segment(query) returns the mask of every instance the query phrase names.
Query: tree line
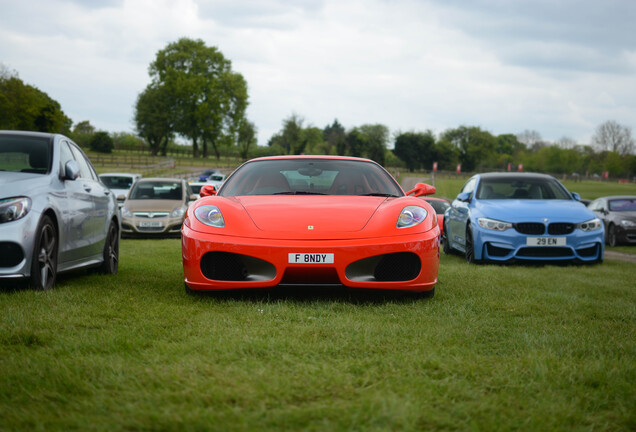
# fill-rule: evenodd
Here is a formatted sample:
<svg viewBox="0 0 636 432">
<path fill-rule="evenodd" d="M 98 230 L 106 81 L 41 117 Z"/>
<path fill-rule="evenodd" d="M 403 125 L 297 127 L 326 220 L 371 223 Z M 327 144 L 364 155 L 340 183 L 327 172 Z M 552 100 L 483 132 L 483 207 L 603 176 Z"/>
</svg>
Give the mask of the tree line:
<svg viewBox="0 0 636 432">
<path fill-rule="evenodd" d="M 337 119 L 322 128 L 307 124 L 301 115 L 294 113 L 282 121 L 281 129 L 269 139 L 265 147 L 257 144 L 255 124 L 247 119 L 248 93 L 247 83 L 241 74 L 233 71 L 231 62 L 215 47 L 209 47 L 201 40 L 182 38 L 159 51 L 149 67 L 150 84 L 138 94 L 134 115 L 136 133 L 109 133 L 97 130 L 86 120 L 75 124 L 64 114 L 59 103 L 40 90 L 21 81 L 15 73 L 0 65 L 0 129 L 29 130 L 65 133 L 80 145 L 96 151 L 108 153 L 115 149 L 143 149 L 154 155 L 164 155 L 172 149 L 184 149 L 184 138 L 194 158 L 226 155 L 246 159 L 257 156 L 284 154 L 317 154 L 344 155 L 370 158 L 383 165 L 413 170 L 433 170 L 434 163 L 438 170 L 471 172 L 475 171 L 519 169 L 560 174 L 608 174 L 614 177 L 633 178 L 636 174 L 635 144 L 629 128 L 610 120 L 598 126 L 590 144 L 582 145 L 565 136 L 557 142 L 544 141 L 538 132 L 528 130 L 515 134 L 494 135 L 480 127 L 464 125 L 435 134 L 432 130 L 392 132 L 383 124 L 366 124 L 346 128 Z"/>
</svg>

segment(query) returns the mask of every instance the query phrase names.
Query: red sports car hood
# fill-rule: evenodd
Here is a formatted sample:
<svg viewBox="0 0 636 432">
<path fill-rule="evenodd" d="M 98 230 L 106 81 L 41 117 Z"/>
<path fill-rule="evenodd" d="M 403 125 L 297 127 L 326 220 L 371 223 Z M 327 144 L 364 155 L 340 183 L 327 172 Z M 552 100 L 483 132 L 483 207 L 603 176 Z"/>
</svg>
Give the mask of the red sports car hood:
<svg viewBox="0 0 636 432">
<path fill-rule="evenodd" d="M 259 229 L 268 232 L 291 232 L 298 233 L 312 231 L 319 233 L 353 232 L 362 230 L 379 207 L 387 198 L 381 197 L 321 196 L 277 196 L 275 200 L 270 196 L 244 196 L 236 198 Z"/>
</svg>

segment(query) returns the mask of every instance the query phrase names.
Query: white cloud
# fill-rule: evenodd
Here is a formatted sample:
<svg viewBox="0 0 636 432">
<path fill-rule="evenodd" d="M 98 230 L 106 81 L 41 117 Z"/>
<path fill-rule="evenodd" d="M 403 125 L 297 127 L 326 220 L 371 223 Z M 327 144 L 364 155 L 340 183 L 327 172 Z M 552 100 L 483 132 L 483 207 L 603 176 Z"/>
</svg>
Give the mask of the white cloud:
<svg viewBox="0 0 636 432">
<path fill-rule="evenodd" d="M 371 0 L 199 0 L 152 0 L 92 1 L 36 0 L 28 2 L 0 2 L 0 62 L 17 71 L 24 81 L 50 94 L 75 122 L 88 120 L 99 128 L 112 131 L 132 130 L 133 107 L 137 96 L 149 82 L 147 70 L 158 50 L 182 37 L 199 38 L 221 50 L 248 82 L 250 98 L 249 116 L 259 130 L 259 142 L 262 146 L 290 114 L 297 113 L 309 123 L 322 128 L 337 118 L 347 128 L 367 123 L 383 123 L 393 130 L 433 130 L 437 132 L 461 125 L 477 125 L 496 134 L 535 130 L 545 138 L 554 140 L 568 136 L 585 143 L 599 124 L 611 118 L 633 129 L 636 125 L 636 42 L 631 29 L 635 9 L 629 0 L 610 0 L 602 7 L 594 1 L 526 1 L 504 2 L 492 0 L 461 1 Z"/>
</svg>

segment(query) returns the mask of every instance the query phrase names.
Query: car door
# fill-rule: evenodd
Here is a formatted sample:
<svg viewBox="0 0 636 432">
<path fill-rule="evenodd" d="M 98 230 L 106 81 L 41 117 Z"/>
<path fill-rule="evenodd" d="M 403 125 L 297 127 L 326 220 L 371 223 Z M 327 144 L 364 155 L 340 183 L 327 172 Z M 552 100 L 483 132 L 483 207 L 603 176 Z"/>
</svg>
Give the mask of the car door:
<svg viewBox="0 0 636 432">
<path fill-rule="evenodd" d="M 457 247 L 463 250 L 465 243 L 466 226 L 469 218 L 469 209 L 470 201 L 473 197 L 474 190 L 478 179 L 474 177 L 467 181 L 455 200 L 451 204 L 447 221 L 447 238 L 453 247 Z"/>
<path fill-rule="evenodd" d="M 93 210 L 93 205 L 89 192 L 86 191 L 81 177 L 74 179 L 64 179 L 64 170 L 67 162 L 76 160 L 68 141 L 64 140 L 60 142 L 60 170 L 62 181 L 61 190 L 56 193 L 57 206 L 61 215 L 60 231 L 59 264 L 60 271 L 70 268 L 86 254 L 87 239 L 89 234 L 87 226 Z"/>
<path fill-rule="evenodd" d="M 80 167 L 80 177 L 78 181 L 85 193 L 85 197 L 90 201 L 91 212 L 83 227 L 83 237 L 82 242 L 85 256 L 101 256 L 105 239 L 107 232 L 111 211 L 111 191 L 100 181 L 98 176 L 92 165 L 86 155 L 73 143 L 69 143 L 72 152 Z"/>
</svg>

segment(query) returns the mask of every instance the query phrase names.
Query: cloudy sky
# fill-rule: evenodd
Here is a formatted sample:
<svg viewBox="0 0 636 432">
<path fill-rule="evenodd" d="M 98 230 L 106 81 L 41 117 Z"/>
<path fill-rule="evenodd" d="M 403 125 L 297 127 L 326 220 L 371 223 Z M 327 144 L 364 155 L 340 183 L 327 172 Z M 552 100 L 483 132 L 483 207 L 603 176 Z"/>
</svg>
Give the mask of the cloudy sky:
<svg viewBox="0 0 636 432">
<path fill-rule="evenodd" d="M 305 124 L 323 128 L 337 118 L 346 128 L 380 122 L 393 132 L 433 130 L 436 134 L 461 125 L 478 126 L 496 135 L 530 130 L 553 142 L 565 137 L 588 144 L 598 125 L 610 119 L 636 130 L 636 0 L 59 0 L 0 0 L 0 64 L 58 101 L 74 123 L 88 119 L 98 129 L 113 132 L 134 132 L 133 117 L 136 98 L 149 82 L 148 67 L 160 49 L 182 37 L 201 39 L 209 46 L 215 46 L 232 62 L 233 70 L 245 76 L 249 89 L 248 117 L 258 127 L 259 145 L 264 145 L 292 113 L 304 118 Z"/>
</svg>

